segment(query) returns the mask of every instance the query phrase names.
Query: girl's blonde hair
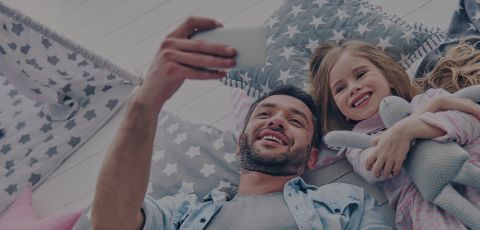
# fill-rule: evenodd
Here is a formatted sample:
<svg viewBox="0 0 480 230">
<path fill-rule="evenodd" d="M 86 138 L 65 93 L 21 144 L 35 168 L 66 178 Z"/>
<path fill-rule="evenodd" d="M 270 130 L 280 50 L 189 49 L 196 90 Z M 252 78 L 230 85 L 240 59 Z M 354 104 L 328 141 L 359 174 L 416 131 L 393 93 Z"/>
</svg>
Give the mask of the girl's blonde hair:
<svg viewBox="0 0 480 230">
<path fill-rule="evenodd" d="M 423 92 L 430 88 L 442 88 L 452 93 L 468 86 L 480 84 L 480 51 L 476 50 L 473 46 L 464 42 L 470 39 L 465 39 L 457 45 L 448 50 L 446 54 L 442 57 L 434 67 L 432 71 L 422 78 L 416 79 L 419 89 Z M 477 36 L 471 39 L 479 39 Z"/>
<path fill-rule="evenodd" d="M 405 70 L 394 60 L 378 48 L 368 43 L 360 41 L 347 41 L 338 45 L 326 43 L 319 46 L 314 52 L 310 60 L 309 70 L 310 92 L 316 103 L 320 111 L 320 122 L 322 126 L 322 133 L 326 133 L 333 130 L 350 130 L 355 125 L 355 121 L 348 121 L 335 104 L 331 90 L 329 86 L 330 73 L 333 67 L 343 53 L 348 52 L 352 55 L 365 58 L 377 67 L 385 77 L 392 87 L 392 93 L 409 101 L 418 92 L 418 88 L 413 86 L 409 77 Z"/>
</svg>

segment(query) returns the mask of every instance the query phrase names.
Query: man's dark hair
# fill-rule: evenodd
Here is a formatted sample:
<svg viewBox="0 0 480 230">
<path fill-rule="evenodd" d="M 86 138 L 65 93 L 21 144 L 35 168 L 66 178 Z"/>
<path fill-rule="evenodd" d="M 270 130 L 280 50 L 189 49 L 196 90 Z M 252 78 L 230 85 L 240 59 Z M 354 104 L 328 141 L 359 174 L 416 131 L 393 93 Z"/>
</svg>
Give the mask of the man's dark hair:
<svg viewBox="0 0 480 230">
<path fill-rule="evenodd" d="M 294 86 L 289 85 L 285 85 L 275 89 L 266 94 L 254 101 L 254 103 L 250 107 L 245 120 L 242 134 L 245 130 L 251 115 L 258 104 L 262 101 L 271 96 L 278 95 L 283 95 L 290 96 L 299 100 L 303 102 L 310 110 L 312 114 L 313 119 L 314 131 L 311 144 L 315 147 L 319 147 L 321 142 L 321 136 L 319 124 L 318 120 L 319 118 L 319 113 L 318 109 L 315 104 L 313 98 L 309 94 L 302 90 Z"/>
</svg>

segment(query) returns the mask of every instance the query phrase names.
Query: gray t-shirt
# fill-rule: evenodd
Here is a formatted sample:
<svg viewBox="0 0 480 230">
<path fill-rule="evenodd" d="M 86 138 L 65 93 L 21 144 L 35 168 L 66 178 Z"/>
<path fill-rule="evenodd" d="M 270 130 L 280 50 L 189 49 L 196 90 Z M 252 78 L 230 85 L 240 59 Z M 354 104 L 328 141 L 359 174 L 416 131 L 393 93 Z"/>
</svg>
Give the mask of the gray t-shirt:
<svg viewBox="0 0 480 230">
<path fill-rule="evenodd" d="M 287 230 L 298 229 L 297 225 L 286 203 L 282 192 L 277 192 L 258 196 L 236 195 L 231 201 L 227 201 L 206 227 L 205 229 L 212 230 L 224 229 L 227 230 L 243 230 L 247 229 L 252 230 Z"/>
</svg>

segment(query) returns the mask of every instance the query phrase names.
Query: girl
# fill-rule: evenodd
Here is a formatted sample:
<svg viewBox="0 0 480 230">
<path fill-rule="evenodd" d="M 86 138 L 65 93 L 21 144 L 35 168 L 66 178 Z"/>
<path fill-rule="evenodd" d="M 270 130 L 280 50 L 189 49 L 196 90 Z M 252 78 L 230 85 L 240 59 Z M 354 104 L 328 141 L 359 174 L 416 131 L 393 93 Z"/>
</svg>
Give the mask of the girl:
<svg viewBox="0 0 480 230">
<path fill-rule="evenodd" d="M 375 135 L 383 134 L 376 139 L 374 151 L 368 154 L 358 149 L 347 149 L 345 153 L 355 171 L 371 183 L 378 182 L 383 189 L 391 207 L 396 209 L 396 229 L 466 229 L 460 222 L 444 211 L 424 200 L 401 167 L 410 146 L 411 141 L 417 138 L 428 138 L 443 141 L 455 140 L 465 148 L 471 156 L 471 161 L 480 164 L 480 120 L 469 113 L 478 115 L 478 106 L 469 106 L 459 109 L 467 113 L 452 111 L 432 113 L 422 113 L 425 103 L 433 98 L 437 98 L 433 104 L 440 108 L 449 93 L 442 89 L 431 89 L 422 94 L 416 95 L 422 90 L 429 88 L 444 87 L 452 91 L 479 83 L 479 77 L 475 75 L 480 69 L 478 62 L 480 54 L 468 45 L 462 44 L 450 50 L 446 56 L 439 62 L 430 75 L 416 82 L 411 82 L 409 76 L 401 66 L 375 46 L 359 41 L 349 41 L 339 45 L 324 44 L 317 48 L 311 59 L 310 67 L 311 92 L 321 111 L 322 129 L 324 133 L 334 130 L 350 130 Z M 412 102 L 416 114 L 399 122 L 385 132 L 385 127 L 378 114 L 379 105 L 382 99 L 390 95 L 396 95 Z M 466 187 L 464 194 L 471 202 L 480 206 L 480 192 Z"/>
</svg>

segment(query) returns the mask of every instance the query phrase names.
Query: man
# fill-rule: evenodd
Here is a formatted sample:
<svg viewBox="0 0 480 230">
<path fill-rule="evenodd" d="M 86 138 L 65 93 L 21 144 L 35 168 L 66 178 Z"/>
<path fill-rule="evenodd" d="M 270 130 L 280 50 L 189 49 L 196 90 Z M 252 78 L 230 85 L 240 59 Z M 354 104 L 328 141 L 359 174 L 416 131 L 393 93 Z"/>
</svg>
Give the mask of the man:
<svg viewBox="0 0 480 230">
<path fill-rule="evenodd" d="M 158 201 L 145 197 L 148 181 L 157 117 L 163 105 L 180 86 L 187 77 L 198 79 L 214 79 L 223 77 L 227 74 L 221 70 L 204 70 L 208 68 L 228 68 L 235 65 L 234 58 L 236 51 L 231 47 L 188 39 L 194 31 L 211 29 L 222 26 L 219 22 L 209 19 L 192 17 L 187 20 L 164 40 L 151 66 L 147 76 L 130 101 L 124 118 L 102 166 L 97 183 L 92 214 L 92 224 L 94 229 L 212 229 L 230 229 L 390 229 L 384 222 L 373 199 L 360 188 L 344 184 L 331 184 L 319 188 L 306 184 L 298 177 L 307 168 L 313 168 L 318 155 L 318 134 L 316 120 L 317 111 L 310 96 L 295 88 L 283 88 L 257 101 L 252 107 L 239 143 L 238 153 L 241 160 L 241 174 L 238 188 L 224 188 L 212 191 L 200 204 L 193 195 L 166 197 Z"/>
</svg>

